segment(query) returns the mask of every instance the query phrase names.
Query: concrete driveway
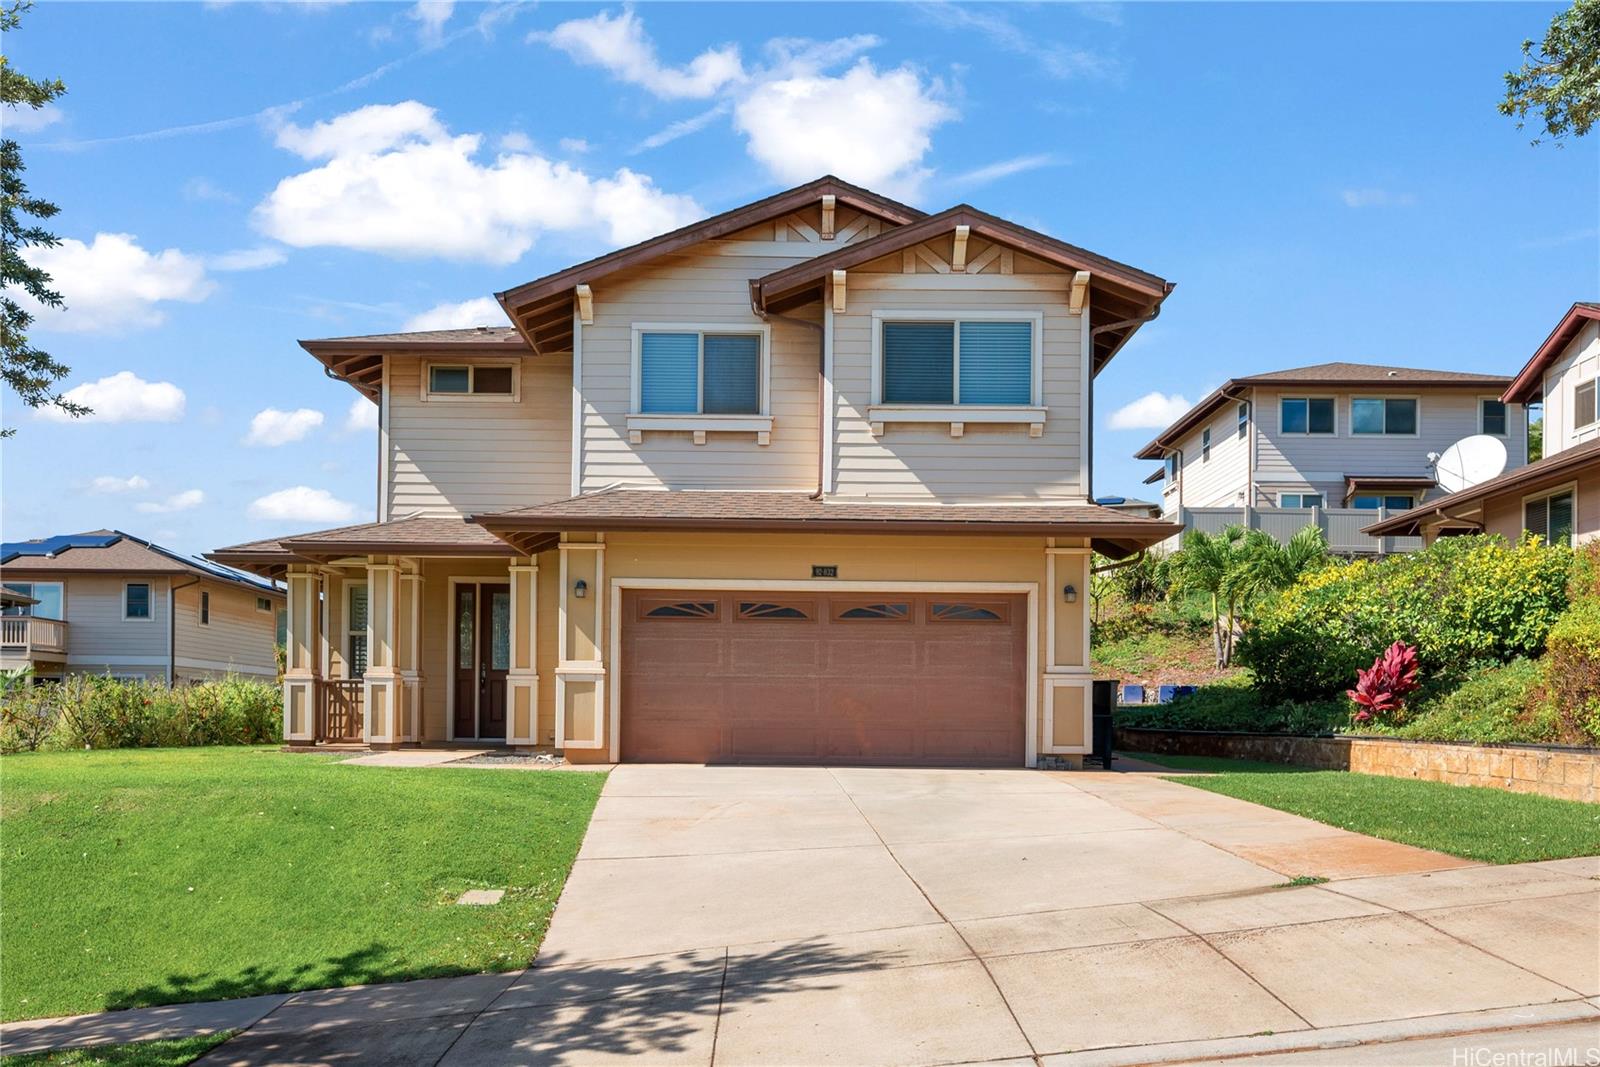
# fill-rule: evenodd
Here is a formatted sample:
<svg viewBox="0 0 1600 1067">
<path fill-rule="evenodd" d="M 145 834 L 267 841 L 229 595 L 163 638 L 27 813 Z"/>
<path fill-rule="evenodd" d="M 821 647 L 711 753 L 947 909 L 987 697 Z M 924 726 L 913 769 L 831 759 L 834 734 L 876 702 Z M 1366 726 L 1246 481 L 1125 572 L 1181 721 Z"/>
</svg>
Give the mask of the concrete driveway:
<svg viewBox="0 0 1600 1067">
<path fill-rule="evenodd" d="M 1371 839 L 1145 775 L 1011 771 L 621 766 L 611 776 L 535 967 L 523 973 L 294 996 L 204 1063 L 360 1062 L 467 1064 L 553 1063 L 774 1064 L 1140 1063 L 1333 1048 L 1388 1041 L 1369 1062 L 1450 1062 L 1455 1048 L 1534 1042 L 1600 1041 L 1600 858 L 1493 868 Z M 1284 886 L 1300 874 L 1333 878 L 1321 886 Z"/>
</svg>

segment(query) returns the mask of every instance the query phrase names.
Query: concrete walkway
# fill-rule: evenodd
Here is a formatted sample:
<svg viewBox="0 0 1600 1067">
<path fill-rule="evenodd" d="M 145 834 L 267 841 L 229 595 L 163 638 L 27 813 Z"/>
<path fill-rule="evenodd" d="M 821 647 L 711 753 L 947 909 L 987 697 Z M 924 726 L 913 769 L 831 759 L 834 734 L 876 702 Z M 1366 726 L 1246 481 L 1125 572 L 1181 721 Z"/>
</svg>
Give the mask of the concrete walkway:
<svg viewBox="0 0 1600 1067">
<path fill-rule="evenodd" d="M 609 780 L 536 966 L 525 972 L 263 998 L 226 1025 L 245 1031 L 201 1061 L 210 1065 L 375 1062 L 410 1064 L 658 1063 L 1113 1064 L 1216 1060 L 1252 1054 L 1283 1063 L 1459 1063 L 1457 1049 L 1600 1047 L 1600 858 L 1492 868 L 1372 839 L 1146 775 L 1004 771 L 621 766 Z M 6 1050 L 181 1032 L 183 1018 L 224 1009 L 212 1004 L 7 1026 Z M 1283 886 L 1301 874 L 1334 879 L 1323 886 Z"/>
</svg>

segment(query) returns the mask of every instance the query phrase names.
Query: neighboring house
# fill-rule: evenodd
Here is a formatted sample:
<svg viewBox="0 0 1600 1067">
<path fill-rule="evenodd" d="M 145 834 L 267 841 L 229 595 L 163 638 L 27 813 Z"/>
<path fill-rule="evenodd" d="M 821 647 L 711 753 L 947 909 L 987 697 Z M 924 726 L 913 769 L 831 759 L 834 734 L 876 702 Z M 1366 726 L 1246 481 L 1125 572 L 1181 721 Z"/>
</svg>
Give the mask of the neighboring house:
<svg viewBox="0 0 1600 1067">
<path fill-rule="evenodd" d="M 1455 533 L 1490 532 L 1516 542 L 1526 531 L 1556 543 L 1581 543 L 1600 536 L 1600 414 L 1597 410 L 1597 381 L 1600 377 L 1600 303 L 1577 303 L 1567 312 L 1502 395 L 1506 404 L 1543 404 L 1543 459 L 1467 489 L 1429 500 L 1425 505 L 1369 527 L 1369 533 L 1419 535 L 1428 541 Z"/>
<path fill-rule="evenodd" d="M 1096 504 L 1122 513 L 1160 519 L 1162 512 L 1161 504 L 1155 502 L 1117 496 L 1102 496 L 1095 499 Z"/>
<path fill-rule="evenodd" d="M 1486 433 L 1504 441 L 1508 470 L 1526 463 L 1526 412 L 1522 403 L 1509 403 L 1500 396 L 1511 380 L 1502 376 L 1336 362 L 1229 379 L 1137 453 L 1136 458 L 1162 461 L 1164 467 L 1149 480 L 1163 482 L 1162 515 L 1187 527 L 1213 532 L 1230 523 L 1244 523 L 1286 537 L 1308 524 L 1320 524 L 1338 552 L 1380 552 L 1410 547 L 1409 543 L 1379 541 L 1359 532 L 1378 513 L 1407 510 L 1438 495 L 1430 458 L 1464 437 Z"/>
<path fill-rule="evenodd" d="M 102 530 L 0 545 L 0 667 L 9 671 L 32 667 L 35 679 L 57 680 L 69 674 L 108 674 L 123 678 L 143 678 L 175 684 L 234 674 L 276 679 L 277 626 L 284 617 L 285 592 L 270 581 L 182 555 L 119 531 Z"/>
<path fill-rule="evenodd" d="M 1160 278 L 962 205 L 932 216 L 829 176 L 498 294 L 513 326 L 301 342 L 327 370 L 379 405 L 378 522 L 233 546 L 210 558 L 288 580 L 290 615 L 284 732 L 291 743 L 464 741 L 555 747 L 572 759 L 1034 765 L 1043 757 L 1076 762 L 1090 745 L 1089 569 L 1091 547 L 1120 558 L 1171 534 L 1172 526 L 1091 504 L 1089 440 L 1093 379 L 1173 288 Z"/>
</svg>

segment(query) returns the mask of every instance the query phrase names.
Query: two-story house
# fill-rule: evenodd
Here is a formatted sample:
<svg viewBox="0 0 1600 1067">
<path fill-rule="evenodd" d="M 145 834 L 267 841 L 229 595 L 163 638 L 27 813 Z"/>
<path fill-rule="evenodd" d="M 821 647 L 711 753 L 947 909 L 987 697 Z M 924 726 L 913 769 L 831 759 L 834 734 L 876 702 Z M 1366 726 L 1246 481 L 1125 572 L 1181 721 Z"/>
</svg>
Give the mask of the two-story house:
<svg viewBox="0 0 1600 1067">
<path fill-rule="evenodd" d="M 0 670 L 31 669 L 35 680 L 59 680 L 69 674 L 106 674 L 178 684 L 235 674 L 275 680 L 277 634 L 284 617 L 286 593 L 273 582 L 183 555 L 120 531 L 101 530 L 0 545 L 0 578 L 7 595 L 0 599 Z"/>
<path fill-rule="evenodd" d="M 1211 532 L 1233 523 L 1262 528 L 1283 539 L 1309 524 L 1321 525 L 1335 551 L 1374 552 L 1407 547 L 1407 543 L 1374 539 L 1360 532 L 1375 516 L 1407 510 L 1438 494 L 1431 459 L 1465 436 L 1488 434 L 1503 441 L 1509 470 L 1526 463 L 1527 414 L 1522 403 L 1502 399 L 1509 377 L 1337 362 L 1229 379 L 1135 454 L 1136 458 L 1162 461 L 1164 467 L 1149 479 L 1163 482 L 1162 514 L 1172 521 Z"/>
<path fill-rule="evenodd" d="M 1428 541 L 1455 533 L 1495 532 L 1514 542 L 1527 532 L 1552 542 L 1578 544 L 1600 536 L 1600 413 L 1597 409 L 1597 390 L 1600 386 L 1600 303 L 1574 303 L 1501 396 L 1507 405 L 1543 403 L 1543 457 L 1537 461 L 1458 492 L 1429 500 L 1421 506 L 1371 526 L 1367 531 L 1375 536 L 1420 535 Z"/>
<path fill-rule="evenodd" d="M 555 747 L 572 760 L 769 761 L 1034 765 L 1045 755 L 1076 762 L 1090 745 L 1089 571 L 1092 548 L 1120 558 L 1171 534 L 1171 525 L 1092 504 L 1088 432 L 1094 377 L 1173 289 L 1164 279 L 962 205 L 930 215 L 829 176 L 497 294 L 513 326 L 302 342 L 324 367 L 379 405 L 378 523 L 231 546 L 211 558 L 288 580 L 290 616 L 284 720 L 290 743 L 464 741 Z"/>
</svg>

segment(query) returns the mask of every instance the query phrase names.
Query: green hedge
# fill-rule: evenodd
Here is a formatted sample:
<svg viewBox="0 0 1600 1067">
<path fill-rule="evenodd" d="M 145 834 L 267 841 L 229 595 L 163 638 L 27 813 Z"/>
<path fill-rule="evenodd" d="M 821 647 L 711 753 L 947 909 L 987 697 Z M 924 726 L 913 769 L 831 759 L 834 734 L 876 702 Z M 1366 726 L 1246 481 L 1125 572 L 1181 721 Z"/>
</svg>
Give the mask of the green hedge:
<svg viewBox="0 0 1600 1067">
<path fill-rule="evenodd" d="M 26 679 L 10 679 L 0 703 L 0 753 L 53 748 L 116 748 L 251 744 L 282 741 L 281 690 L 272 683 L 236 677 L 170 688 L 159 683 L 79 675 L 57 684 L 26 685 Z"/>
<path fill-rule="evenodd" d="M 1133 729 L 1159 729 L 1298 734 L 1326 734 L 1346 728 L 1349 722 L 1348 702 L 1340 700 L 1268 703 L 1242 681 L 1202 686 L 1192 695 L 1177 698 L 1168 704 L 1121 708 L 1115 710 L 1115 726 Z"/>
<path fill-rule="evenodd" d="M 1512 547 L 1496 536 L 1444 538 L 1422 551 L 1375 560 L 1333 565 L 1307 575 L 1263 607 L 1241 637 L 1237 660 L 1251 670 L 1263 704 L 1328 699 L 1354 684 L 1355 671 L 1369 666 L 1381 651 L 1396 640 L 1417 646 L 1425 681 L 1437 689 L 1460 679 L 1473 668 L 1541 654 L 1552 627 L 1568 606 L 1568 584 L 1573 568 L 1572 550 L 1527 541 Z"/>
</svg>

